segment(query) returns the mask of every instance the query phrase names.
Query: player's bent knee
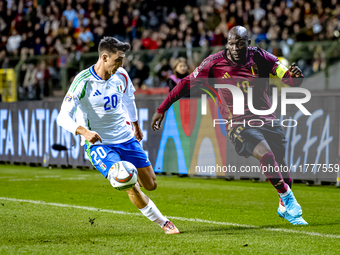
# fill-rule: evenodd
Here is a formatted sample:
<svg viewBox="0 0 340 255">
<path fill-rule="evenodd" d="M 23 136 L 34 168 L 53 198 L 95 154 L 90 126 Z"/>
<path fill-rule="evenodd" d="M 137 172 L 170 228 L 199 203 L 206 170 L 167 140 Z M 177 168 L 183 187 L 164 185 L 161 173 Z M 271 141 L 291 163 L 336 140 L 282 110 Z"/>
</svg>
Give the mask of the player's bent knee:
<svg viewBox="0 0 340 255">
<path fill-rule="evenodd" d="M 151 191 L 155 190 L 157 188 L 157 184 L 156 180 L 152 180 L 152 181 L 148 183 L 143 185 L 143 186 L 146 190 Z"/>
<path fill-rule="evenodd" d="M 259 160 L 261 160 L 261 158 L 265 155 L 269 153 L 273 153 L 270 148 L 268 144 L 266 143 L 268 142 L 263 141 L 259 143 L 255 148 L 253 152 L 253 156 Z"/>
<path fill-rule="evenodd" d="M 272 164 L 270 165 L 274 164 L 275 160 L 276 161 L 274 153 L 271 151 L 268 152 L 259 159 L 261 163 L 264 162 L 268 163 L 266 164 Z"/>
<path fill-rule="evenodd" d="M 152 166 L 147 166 L 149 167 L 139 168 L 138 167 L 139 177 L 139 182 L 143 188 L 149 191 L 155 190 L 157 187 L 156 177 L 154 172 Z"/>
</svg>

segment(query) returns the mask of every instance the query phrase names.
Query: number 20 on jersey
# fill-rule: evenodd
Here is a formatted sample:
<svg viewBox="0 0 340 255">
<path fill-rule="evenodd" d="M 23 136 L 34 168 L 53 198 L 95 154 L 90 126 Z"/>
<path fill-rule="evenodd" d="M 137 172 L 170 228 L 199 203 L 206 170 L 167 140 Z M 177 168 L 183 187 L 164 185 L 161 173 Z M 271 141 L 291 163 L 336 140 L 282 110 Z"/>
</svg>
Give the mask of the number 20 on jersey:
<svg viewBox="0 0 340 255">
<path fill-rule="evenodd" d="M 112 108 L 116 108 L 118 100 L 117 95 L 112 95 L 111 98 L 108 96 L 104 97 L 105 102 L 104 106 L 104 110 L 106 111 L 111 109 L 110 105 L 111 103 Z"/>
</svg>

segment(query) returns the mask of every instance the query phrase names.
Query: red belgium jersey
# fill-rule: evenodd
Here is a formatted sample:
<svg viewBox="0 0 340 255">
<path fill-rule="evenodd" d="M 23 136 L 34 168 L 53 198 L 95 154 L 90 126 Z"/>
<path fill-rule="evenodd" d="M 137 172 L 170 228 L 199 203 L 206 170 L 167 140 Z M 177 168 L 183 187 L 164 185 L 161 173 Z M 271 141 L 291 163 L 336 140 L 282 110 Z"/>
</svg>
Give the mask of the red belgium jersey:
<svg viewBox="0 0 340 255">
<path fill-rule="evenodd" d="M 271 103 L 269 99 L 269 73 L 277 77 L 277 69 L 280 64 L 278 58 L 268 52 L 257 47 L 248 47 L 248 54 L 247 63 L 240 65 L 229 60 L 226 55 L 226 50 L 221 51 L 205 59 L 193 73 L 181 80 L 169 94 L 157 110 L 160 113 L 164 113 L 171 105 L 171 104 L 190 92 L 190 88 L 197 86 L 204 86 L 208 85 L 213 88 L 215 84 L 226 84 L 236 86 L 242 91 L 244 98 L 244 115 L 233 115 L 233 96 L 230 90 L 225 88 L 219 88 L 218 91 L 221 101 L 219 101 L 219 108 L 222 118 L 235 123 L 239 123 L 253 119 L 260 119 L 267 123 L 276 118 L 274 114 L 264 115 L 255 115 L 248 109 L 248 92 L 251 87 L 253 91 L 252 95 L 254 108 L 258 110 L 266 110 L 271 108 Z M 289 74 L 288 68 L 281 79 L 284 83 L 291 86 L 299 86 L 303 79 L 293 79 Z M 256 125 L 256 122 L 252 122 L 252 125 Z"/>
</svg>

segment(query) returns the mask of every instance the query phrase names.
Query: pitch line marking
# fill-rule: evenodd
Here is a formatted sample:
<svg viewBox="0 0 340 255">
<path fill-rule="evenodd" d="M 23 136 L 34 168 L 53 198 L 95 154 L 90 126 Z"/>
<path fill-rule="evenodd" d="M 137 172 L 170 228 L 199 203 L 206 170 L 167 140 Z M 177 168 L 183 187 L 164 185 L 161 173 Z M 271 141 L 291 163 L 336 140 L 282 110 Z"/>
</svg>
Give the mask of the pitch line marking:
<svg viewBox="0 0 340 255">
<path fill-rule="evenodd" d="M 87 178 L 85 177 L 79 176 L 81 177 L 67 177 L 63 178 L 57 177 L 59 178 L 53 177 L 36 177 L 35 179 L 31 178 L 27 179 L 10 179 L 7 181 L 43 181 L 44 178 L 54 178 L 58 180 L 84 180 Z"/>
<path fill-rule="evenodd" d="M 287 233 L 300 234 L 328 238 L 336 238 L 340 239 L 340 235 L 323 234 L 316 232 L 309 232 L 293 230 L 288 229 L 276 228 L 261 228 L 260 226 L 240 224 L 227 222 L 223 222 L 213 221 L 195 218 L 190 218 L 171 216 L 166 216 L 166 217 L 182 221 L 186 221 L 203 223 L 210 224 L 218 225 L 231 226 L 246 228 L 260 229 L 268 231 L 272 231 L 279 232 L 279 231 Z M 81 209 L 90 211 L 103 212 L 123 215 L 140 216 L 144 216 L 140 213 L 135 213 L 105 209 L 90 207 L 73 205 L 57 203 L 51 203 L 38 200 L 30 200 L 11 198 L 4 197 L 0 197 L 0 200 L 12 201 L 17 202 L 23 202 L 35 204 L 54 206 Z"/>
<path fill-rule="evenodd" d="M 59 178 L 62 176 L 58 175 L 53 175 L 55 176 L 51 175 L 51 176 L 44 175 L 38 176 L 40 175 L 36 175 L 35 178 Z"/>
</svg>

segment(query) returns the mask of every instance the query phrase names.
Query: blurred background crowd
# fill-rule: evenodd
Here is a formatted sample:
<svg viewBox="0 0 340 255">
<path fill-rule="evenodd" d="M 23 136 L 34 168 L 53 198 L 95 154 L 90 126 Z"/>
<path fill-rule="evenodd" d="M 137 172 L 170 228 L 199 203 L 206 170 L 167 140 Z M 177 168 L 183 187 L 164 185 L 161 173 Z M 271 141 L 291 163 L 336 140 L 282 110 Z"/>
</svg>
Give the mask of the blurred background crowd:
<svg viewBox="0 0 340 255">
<path fill-rule="evenodd" d="M 339 40 L 340 20 L 340 0 L 334 0 L 201 0 L 187 0 L 173 1 L 149 0 L 0 0 L 0 68 L 14 67 L 20 61 L 37 56 L 58 56 L 53 58 L 39 58 L 45 61 L 23 62 L 20 66 L 20 84 L 27 95 L 29 87 L 34 83 L 35 87 L 31 97 L 39 98 L 50 95 L 51 84 L 56 88 L 61 87 L 60 68 L 71 66 L 89 52 L 96 52 L 100 40 L 105 36 L 113 36 L 132 45 L 132 56 L 126 60 L 126 67 L 137 88 L 143 86 L 167 86 L 166 80 L 171 76 L 174 60 L 179 57 L 186 57 L 190 72 L 203 58 L 189 50 L 196 48 L 204 49 L 213 46 L 224 46 L 229 30 L 236 25 L 244 25 L 248 30 L 253 43 L 279 56 L 290 57 L 290 46 L 297 42 L 312 41 L 332 41 Z M 306 67 L 314 65 L 313 61 L 318 60 L 318 69 L 322 64 L 322 55 L 319 51 L 309 63 L 304 63 Z M 70 81 L 78 71 L 79 67 L 68 70 L 66 83 Z M 162 53 L 155 65 L 149 65 L 155 59 L 155 50 Z M 141 54 L 142 50 L 150 50 L 151 53 Z"/>
</svg>

